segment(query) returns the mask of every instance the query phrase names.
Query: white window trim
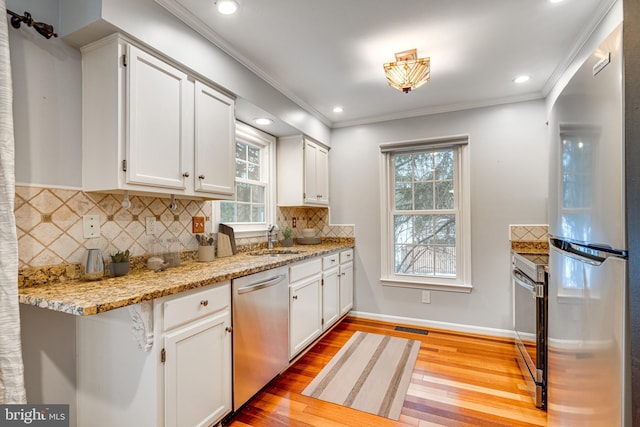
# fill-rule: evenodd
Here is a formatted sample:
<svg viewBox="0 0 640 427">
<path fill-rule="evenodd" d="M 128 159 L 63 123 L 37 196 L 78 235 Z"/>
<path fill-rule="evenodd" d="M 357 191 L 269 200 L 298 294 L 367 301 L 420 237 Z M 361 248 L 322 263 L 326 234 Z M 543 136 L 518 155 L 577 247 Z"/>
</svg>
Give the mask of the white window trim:
<svg viewBox="0 0 640 427">
<path fill-rule="evenodd" d="M 265 194 L 265 223 L 228 223 L 234 230 L 235 237 L 245 238 L 265 236 L 269 224 L 275 223 L 276 213 L 276 168 L 276 138 L 266 133 L 236 120 L 236 133 L 235 141 L 247 142 L 260 147 L 267 158 L 266 162 L 268 166 L 267 184 Z M 213 216 L 212 221 L 213 231 L 217 232 L 220 222 L 220 202 L 214 202 L 212 212 Z"/>
<path fill-rule="evenodd" d="M 470 194 L 469 135 L 457 135 L 446 137 L 387 143 L 379 145 L 380 180 L 381 196 L 380 202 L 381 222 L 381 283 L 386 286 L 403 287 L 468 293 L 472 291 L 471 276 L 471 235 Z M 390 163 L 391 153 L 407 152 L 422 149 L 428 149 L 457 146 L 458 152 L 458 166 L 457 171 L 459 198 L 459 220 L 456 225 L 456 239 L 460 238 L 462 246 L 460 251 L 461 259 L 458 264 L 461 268 L 458 277 L 454 279 L 413 276 L 395 274 L 393 270 L 393 228 L 391 219 L 392 203 L 394 192 L 392 185 L 391 167 Z"/>
</svg>

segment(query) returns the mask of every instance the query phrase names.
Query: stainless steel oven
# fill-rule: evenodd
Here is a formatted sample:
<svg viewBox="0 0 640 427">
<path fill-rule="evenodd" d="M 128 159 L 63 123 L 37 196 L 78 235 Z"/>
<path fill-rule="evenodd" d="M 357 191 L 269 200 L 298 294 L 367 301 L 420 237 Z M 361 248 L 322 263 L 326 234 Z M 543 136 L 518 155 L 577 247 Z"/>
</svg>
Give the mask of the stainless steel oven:
<svg viewBox="0 0 640 427">
<path fill-rule="evenodd" d="M 516 357 L 518 364 L 537 407 L 546 410 L 547 362 L 547 275 L 548 255 L 519 254 L 514 252 L 512 256 L 512 267 L 514 310 L 514 322 Z"/>
</svg>

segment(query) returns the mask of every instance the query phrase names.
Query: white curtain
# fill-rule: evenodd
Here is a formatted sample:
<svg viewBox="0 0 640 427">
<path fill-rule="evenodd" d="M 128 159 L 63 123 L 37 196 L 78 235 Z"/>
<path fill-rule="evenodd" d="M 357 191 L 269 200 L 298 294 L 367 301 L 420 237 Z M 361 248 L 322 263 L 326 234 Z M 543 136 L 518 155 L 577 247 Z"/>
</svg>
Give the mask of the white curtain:
<svg viewBox="0 0 640 427">
<path fill-rule="evenodd" d="M 13 404 L 26 403 L 26 394 L 24 386 L 24 372 L 21 349 L 19 308 L 17 283 L 18 263 L 18 254 L 17 237 L 14 212 L 15 184 L 15 149 L 13 129 L 12 98 L 12 87 L 6 7 L 6 0 L 0 0 L 0 169 L 0 404 Z"/>
</svg>

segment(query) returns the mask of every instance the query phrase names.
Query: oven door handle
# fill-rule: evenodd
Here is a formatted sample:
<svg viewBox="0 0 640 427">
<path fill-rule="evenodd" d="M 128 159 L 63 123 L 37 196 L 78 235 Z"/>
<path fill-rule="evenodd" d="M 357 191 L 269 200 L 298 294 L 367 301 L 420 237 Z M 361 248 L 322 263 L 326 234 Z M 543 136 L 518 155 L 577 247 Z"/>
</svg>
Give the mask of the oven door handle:
<svg viewBox="0 0 640 427">
<path fill-rule="evenodd" d="M 601 264 L 611 257 L 624 259 L 628 259 L 628 251 L 616 249 L 608 245 L 595 243 L 583 242 L 575 240 L 567 239 L 551 235 L 549 238 L 551 248 L 563 254 L 582 262 L 597 266 Z"/>
<path fill-rule="evenodd" d="M 514 269 L 512 272 L 512 277 L 515 283 L 531 292 L 534 298 L 544 298 L 544 289 L 542 285 L 536 284 L 530 281 L 524 274 L 519 271 Z"/>
</svg>

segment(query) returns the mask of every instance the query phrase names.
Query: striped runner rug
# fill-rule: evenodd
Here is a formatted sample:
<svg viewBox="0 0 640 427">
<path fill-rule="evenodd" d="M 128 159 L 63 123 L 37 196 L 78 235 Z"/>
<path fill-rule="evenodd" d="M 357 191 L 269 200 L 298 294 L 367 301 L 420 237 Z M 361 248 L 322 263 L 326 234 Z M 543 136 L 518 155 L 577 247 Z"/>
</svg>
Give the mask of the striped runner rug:
<svg viewBox="0 0 640 427">
<path fill-rule="evenodd" d="M 400 415 L 420 346 L 420 341 L 361 332 L 357 331 L 303 391 L 304 395 L 392 419 L 397 420 Z"/>
</svg>

